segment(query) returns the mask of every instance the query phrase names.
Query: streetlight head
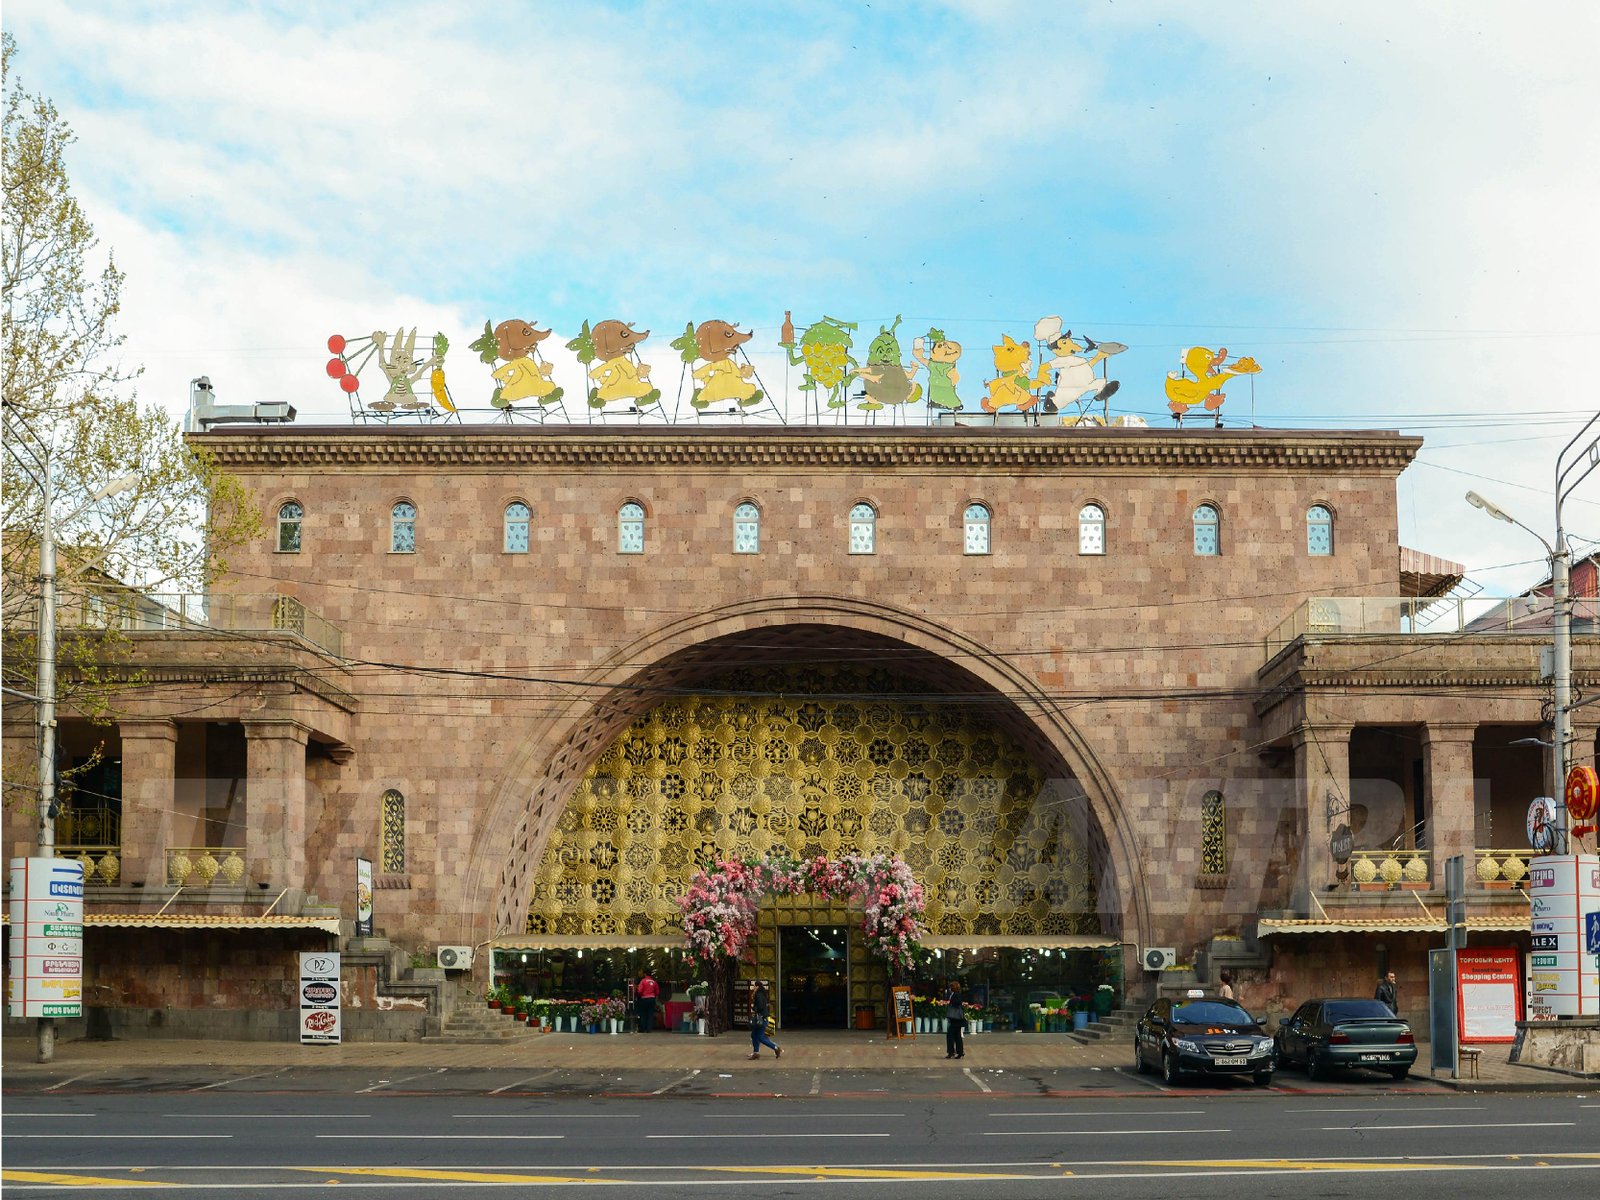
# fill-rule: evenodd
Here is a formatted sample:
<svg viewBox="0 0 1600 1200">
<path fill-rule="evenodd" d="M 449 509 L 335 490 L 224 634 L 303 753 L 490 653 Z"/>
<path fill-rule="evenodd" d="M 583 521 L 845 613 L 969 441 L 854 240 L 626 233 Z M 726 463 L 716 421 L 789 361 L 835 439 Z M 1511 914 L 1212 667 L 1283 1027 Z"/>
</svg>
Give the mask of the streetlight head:
<svg viewBox="0 0 1600 1200">
<path fill-rule="evenodd" d="M 1514 519 L 1491 502 L 1474 491 L 1467 491 L 1465 498 L 1470 505 L 1483 511 L 1493 518 L 1508 523 L 1515 524 Z"/>
<path fill-rule="evenodd" d="M 1553 747 L 1553 743 L 1536 737 L 1529 737 L 1511 740 L 1508 745 L 1513 746 L 1536 746 L 1549 749 Z"/>
</svg>

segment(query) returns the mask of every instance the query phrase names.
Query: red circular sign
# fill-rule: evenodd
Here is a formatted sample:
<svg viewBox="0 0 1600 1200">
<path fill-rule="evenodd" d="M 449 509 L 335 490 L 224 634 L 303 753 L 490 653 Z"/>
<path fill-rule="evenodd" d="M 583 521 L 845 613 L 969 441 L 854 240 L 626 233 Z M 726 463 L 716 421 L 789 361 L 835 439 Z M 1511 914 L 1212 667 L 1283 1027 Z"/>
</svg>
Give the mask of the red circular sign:
<svg viewBox="0 0 1600 1200">
<path fill-rule="evenodd" d="M 1579 765 L 1570 769 L 1566 778 L 1565 801 L 1569 813 L 1578 821 L 1586 821 L 1595 814 L 1600 803 L 1600 779 L 1594 767 Z"/>
<path fill-rule="evenodd" d="M 331 1031 L 336 1023 L 336 1015 L 331 1012 L 319 1010 L 306 1013 L 304 1017 L 304 1024 L 306 1029 L 312 1032 L 323 1033 Z"/>
</svg>

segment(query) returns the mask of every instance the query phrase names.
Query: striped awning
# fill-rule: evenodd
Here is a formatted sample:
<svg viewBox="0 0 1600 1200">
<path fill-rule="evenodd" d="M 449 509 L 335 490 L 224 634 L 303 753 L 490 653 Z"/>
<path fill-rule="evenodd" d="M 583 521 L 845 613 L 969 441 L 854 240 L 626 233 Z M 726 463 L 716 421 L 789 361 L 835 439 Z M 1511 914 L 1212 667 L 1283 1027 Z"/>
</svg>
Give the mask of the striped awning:
<svg viewBox="0 0 1600 1200">
<path fill-rule="evenodd" d="M 1112 948 L 1122 944 L 1117 939 L 1101 935 L 1030 937 L 998 935 L 972 935 L 968 936 L 931 936 L 923 940 L 924 947 L 933 950 L 1020 949 L 1029 950 L 1067 950 Z"/>
<path fill-rule="evenodd" d="M 537 951 L 577 949 L 667 950 L 685 950 L 687 945 L 683 936 L 663 935 L 568 936 L 558 935 L 506 935 L 494 939 L 488 944 L 492 950 Z"/>
<path fill-rule="evenodd" d="M 250 931 L 305 931 L 314 930 L 336 935 L 340 933 L 340 919 L 287 915 L 267 915 L 156 913 L 91 913 L 84 913 L 83 923 L 86 928 L 134 928 L 202 931 L 209 930 Z M 7 912 L 3 920 L 8 925 L 10 918 Z"/>
<path fill-rule="evenodd" d="M 1293 934 L 1388 933 L 1434 933 L 1443 936 L 1447 931 L 1447 924 L 1441 919 L 1431 919 L 1420 915 L 1416 917 L 1341 920 L 1328 918 L 1296 919 L 1260 919 L 1256 933 L 1258 937 Z M 1531 928 L 1531 917 L 1525 916 L 1490 916 L 1468 917 L 1467 929 L 1486 932 L 1528 932 Z"/>
</svg>

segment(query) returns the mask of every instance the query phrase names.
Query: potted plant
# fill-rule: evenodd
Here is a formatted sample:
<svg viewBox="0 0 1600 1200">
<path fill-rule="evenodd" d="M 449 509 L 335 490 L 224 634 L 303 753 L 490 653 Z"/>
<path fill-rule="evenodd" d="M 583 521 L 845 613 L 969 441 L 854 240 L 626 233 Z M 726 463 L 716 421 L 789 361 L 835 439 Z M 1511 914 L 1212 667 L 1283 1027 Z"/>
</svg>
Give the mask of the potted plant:
<svg viewBox="0 0 1600 1200">
<path fill-rule="evenodd" d="M 1097 988 L 1093 1000 L 1093 1007 L 1097 1018 L 1108 1016 L 1115 1006 L 1116 1000 L 1115 988 L 1109 983 L 1100 983 Z"/>
<path fill-rule="evenodd" d="M 492 1011 L 497 1011 L 502 1008 L 504 996 L 507 989 L 502 985 L 492 985 L 485 990 L 485 1001 L 488 1008 Z"/>
<path fill-rule="evenodd" d="M 695 1030 L 700 1035 L 705 1035 L 707 1022 L 705 1013 L 709 991 L 709 983 L 705 981 L 697 981 L 690 984 L 686 992 L 693 1005 Z"/>
</svg>

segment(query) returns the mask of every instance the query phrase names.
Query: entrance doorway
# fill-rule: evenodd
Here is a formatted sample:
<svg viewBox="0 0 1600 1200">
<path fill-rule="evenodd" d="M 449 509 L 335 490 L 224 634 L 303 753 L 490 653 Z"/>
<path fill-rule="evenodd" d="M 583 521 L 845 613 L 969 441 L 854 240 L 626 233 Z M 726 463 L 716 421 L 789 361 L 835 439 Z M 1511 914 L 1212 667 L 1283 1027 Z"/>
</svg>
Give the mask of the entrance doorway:
<svg viewBox="0 0 1600 1200">
<path fill-rule="evenodd" d="M 779 1018 L 785 1028 L 848 1029 L 848 928 L 844 926 L 806 926 L 780 926 L 779 952 L 780 987 Z"/>
</svg>

